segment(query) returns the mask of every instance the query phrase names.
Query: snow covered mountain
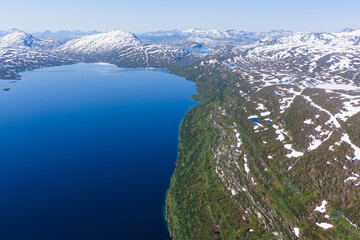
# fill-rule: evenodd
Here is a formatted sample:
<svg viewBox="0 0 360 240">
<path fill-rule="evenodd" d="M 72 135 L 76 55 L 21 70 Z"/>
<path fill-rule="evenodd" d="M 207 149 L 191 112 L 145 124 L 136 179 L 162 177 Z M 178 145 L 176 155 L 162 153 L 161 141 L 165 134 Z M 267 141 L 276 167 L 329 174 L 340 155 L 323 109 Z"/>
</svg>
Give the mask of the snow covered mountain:
<svg viewBox="0 0 360 240">
<path fill-rule="evenodd" d="M 309 71 L 322 68 L 337 71 L 343 68 L 355 70 L 358 63 L 357 57 L 360 38 L 360 30 L 353 30 L 349 29 L 336 33 L 291 33 L 287 31 L 273 31 L 266 33 L 248 32 L 232 30 L 223 31 L 211 30 L 190 29 L 186 30 L 163 31 L 143 34 L 138 37 L 133 34 L 119 30 L 115 30 L 105 33 L 99 33 L 76 38 L 64 43 L 51 36 L 47 37 L 37 38 L 32 35 L 19 31 L 13 32 L 0 38 L 0 49 L 10 49 L 14 52 L 20 51 L 24 52 L 30 51 L 43 54 L 50 54 L 63 57 L 77 61 L 109 61 L 120 66 L 155 67 L 174 64 L 196 58 L 197 59 L 205 57 L 209 55 L 190 54 L 185 48 L 204 47 L 209 47 L 216 50 L 212 55 L 228 58 L 227 64 L 244 64 L 248 62 L 260 64 L 269 61 L 280 60 L 298 64 Z M 236 55 L 246 50 L 247 52 L 246 60 Z"/>
<path fill-rule="evenodd" d="M 118 30 L 114 30 L 109 32 L 90 35 L 70 40 L 63 44 L 58 40 L 52 37 L 48 38 L 36 38 L 30 34 L 22 32 L 14 32 L 0 38 L 0 59 L 3 63 L 0 67 L 0 78 L 18 78 L 17 73 L 21 71 L 27 70 L 44 66 L 58 65 L 83 61 L 90 62 L 107 62 L 124 67 L 164 67 L 182 63 L 192 58 L 191 54 L 187 51 L 177 47 L 154 44 L 145 44 L 137 38 L 134 34 Z"/>
<path fill-rule="evenodd" d="M 69 52 L 75 54 L 101 54 L 113 51 L 115 50 L 119 50 L 126 47 L 141 47 L 141 42 L 137 39 L 135 35 L 121 30 L 112 30 L 114 31 L 87 36 L 77 39 L 71 40 L 62 46 L 60 47 L 61 51 Z"/>
<path fill-rule="evenodd" d="M 345 48 L 354 46 L 359 45 L 360 41 L 360 30 L 352 31 L 349 30 L 345 32 L 335 33 L 307 33 L 305 32 L 295 33 L 287 37 L 279 38 L 277 43 L 284 44 L 298 45 L 319 46 L 323 46 L 327 45 L 333 47 L 341 47 Z"/>
<path fill-rule="evenodd" d="M 183 31 L 177 30 L 167 31 L 151 32 L 138 35 L 140 39 L 146 42 L 153 43 L 157 43 L 168 44 L 185 47 L 190 47 L 196 45 L 201 45 L 207 47 L 214 48 L 218 48 L 226 45 L 247 44 L 255 42 L 260 41 L 266 37 L 273 39 L 290 34 L 290 32 L 281 30 L 279 31 L 272 31 L 267 33 L 255 32 L 249 32 L 233 30 L 220 31 L 216 30 L 205 30 L 193 28 L 192 29 L 182 30 Z"/>
<path fill-rule="evenodd" d="M 20 32 L 25 32 L 25 31 L 15 28 L 11 28 L 13 29 L 1 30 L 0 31 L 0 37 L 6 36 L 7 35 L 11 33 Z"/>
<path fill-rule="evenodd" d="M 267 33 L 255 32 L 238 31 L 232 29 L 224 31 L 212 30 L 206 30 L 193 28 L 191 29 L 181 30 L 177 30 L 161 31 L 144 33 L 139 35 L 140 38 L 162 37 L 164 38 L 169 37 L 167 38 L 174 37 L 172 38 L 179 37 L 184 37 L 182 38 L 191 37 L 206 38 L 216 40 L 232 39 L 235 40 L 242 40 L 246 37 L 256 36 L 273 35 L 282 36 L 290 33 L 289 31 L 279 30 L 275 30 Z"/>
<path fill-rule="evenodd" d="M 59 46 L 60 44 L 59 42 L 55 40 L 49 39 L 39 40 L 41 39 L 36 38 L 32 35 L 24 32 L 14 32 L 0 38 L 0 48 L 21 48 L 25 47 L 30 48 L 51 48 Z"/>
<path fill-rule="evenodd" d="M 60 65 L 64 64 L 73 63 L 74 61 L 60 53 L 55 53 L 53 50 L 61 44 L 57 41 L 52 39 L 46 39 L 42 40 L 34 37 L 30 34 L 22 32 L 14 32 L 0 38 L 0 78 L 8 78 L 10 79 L 19 78 L 18 73 L 22 71 L 48 66 Z"/>
<path fill-rule="evenodd" d="M 191 29 L 189 29 L 181 31 L 181 34 L 185 36 L 199 37 L 202 38 L 221 39 L 224 39 L 231 38 L 229 34 L 225 31 L 211 30 L 204 30 L 193 28 Z"/>
<path fill-rule="evenodd" d="M 335 33 L 303 33 L 303 32 L 291 34 L 287 36 L 276 38 L 264 38 L 262 42 L 258 42 L 229 48 L 225 46 L 213 54 L 227 58 L 222 64 L 244 65 L 251 66 L 256 65 L 279 70 L 282 69 L 287 69 L 294 73 L 296 72 L 299 76 L 313 75 L 324 71 L 323 77 L 328 77 L 328 73 L 347 74 L 347 78 L 342 81 L 358 81 L 359 76 L 358 72 L 360 65 L 359 61 L 360 45 L 360 30 Z M 296 64 L 297 68 L 293 68 Z"/>
<path fill-rule="evenodd" d="M 0 47 L 36 47 L 41 45 L 39 40 L 33 37 L 32 35 L 24 33 L 25 32 L 13 32 L 15 33 L 11 33 L 1 38 L 0 39 Z"/>
<path fill-rule="evenodd" d="M 158 67 L 181 62 L 185 58 L 190 54 L 185 50 L 174 47 L 154 44 L 148 45 L 139 40 L 134 34 L 122 31 L 123 30 L 112 30 L 114 31 L 87 36 L 77 39 L 72 40 L 61 46 L 56 51 L 62 52 L 77 58 L 84 59 L 87 61 L 107 61 L 120 66 L 153 67 Z"/>
</svg>

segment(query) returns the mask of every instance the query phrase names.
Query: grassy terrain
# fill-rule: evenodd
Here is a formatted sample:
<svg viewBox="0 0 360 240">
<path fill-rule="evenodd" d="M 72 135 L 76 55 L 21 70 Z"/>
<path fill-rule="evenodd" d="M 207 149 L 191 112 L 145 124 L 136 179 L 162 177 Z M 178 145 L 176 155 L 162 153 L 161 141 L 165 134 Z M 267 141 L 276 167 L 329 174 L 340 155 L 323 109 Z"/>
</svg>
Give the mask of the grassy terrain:
<svg viewBox="0 0 360 240">
<path fill-rule="evenodd" d="M 204 103 L 191 109 L 184 119 L 181 126 L 179 152 L 177 167 L 173 175 L 170 188 L 167 194 L 167 216 L 171 233 L 174 239 L 217 239 L 221 238 L 230 239 L 240 239 L 244 238 L 253 239 L 272 239 L 273 237 L 265 232 L 261 227 L 257 226 L 257 222 L 255 217 L 243 220 L 241 216 L 246 214 L 227 193 L 215 172 L 212 160 L 212 149 L 217 143 L 217 132 L 209 124 L 207 120 L 210 114 L 216 105 L 216 102 L 220 102 L 221 96 L 212 99 L 213 94 L 216 90 L 217 84 L 216 80 L 215 81 L 198 82 L 198 90 L 202 92 L 202 86 L 205 91 L 194 98 Z M 261 229 L 260 234 L 247 232 L 251 228 Z"/>
<path fill-rule="evenodd" d="M 271 119 L 277 119 L 275 123 L 283 125 L 293 138 L 285 140 L 292 143 L 298 149 L 305 149 L 308 143 L 301 140 L 314 128 L 304 131 L 303 120 L 312 115 L 318 114 L 317 110 L 305 104 L 301 97 L 295 100 L 292 107 L 281 115 L 277 109 L 277 100 L 271 87 L 253 93 L 249 84 L 235 74 L 217 69 L 200 69 L 191 67 L 172 69 L 174 73 L 196 81 L 198 93 L 194 98 L 202 103 L 192 108 L 185 117 L 181 126 L 179 152 L 177 164 L 167 195 L 167 217 L 171 234 L 174 239 L 296 239 L 293 228 L 299 227 L 301 239 L 360 239 L 360 232 L 344 216 L 359 225 L 359 192 L 350 186 L 346 190 L 342 185 L 343 180 L 338 173 L 345 162 L 340 161 L 328 166 L 325 162 L 336 156 L 340 157 L 349 151 L 349 146 L 342 144 L 333 151 L 328 151 L 329 143 L 294 161 L 285 157 L 286 151 L 280 141 L 273 141 L 276 137 L 270 123 L 264 123 L 265 129 L 260 132 L 254 132 L 252 123 L 247 119 L 248 115 L 254 113 L 256 106 L 254 102 L 264 102 L 271 110 Z M 242 139 L 241 153 L 235 154 L 233 150 L 234 144 L 234 124 Z M 312 211 L 325 199 L 329 202 L 327 209 L 330 219 L 326 219 L 324 214 Z M 235 88 L 234 84 L 240 84 L 240 88 L 251 96 L 252 101 L 246 101 Z M 320 222 L 329 222 L 335 227 L 325 231 L 315 224 Z M 243 168 L 246 153 L 250 173 L 246 173 Z M 230 187 L 246 189 L 231 195 Z M 220 178 L 216 170 L 226 173 L 224 178 Z M 319 122 L 326 120 L 326 116 L 320 113 Z M 336 133 L 328 142 L 333 142 L 340 134 Z M 350 167 L 349 171 L 358 169 L 359 165 Z M 274 159 L 268 159 L 267 155 L 272 155 Z M 353 125 L 358 125 L 358 121 L 353 121 Z M 317 95 L 316 101 L 322 101 Z M 290 165 L 294 167 L 287 171 Z"/>
</svg>

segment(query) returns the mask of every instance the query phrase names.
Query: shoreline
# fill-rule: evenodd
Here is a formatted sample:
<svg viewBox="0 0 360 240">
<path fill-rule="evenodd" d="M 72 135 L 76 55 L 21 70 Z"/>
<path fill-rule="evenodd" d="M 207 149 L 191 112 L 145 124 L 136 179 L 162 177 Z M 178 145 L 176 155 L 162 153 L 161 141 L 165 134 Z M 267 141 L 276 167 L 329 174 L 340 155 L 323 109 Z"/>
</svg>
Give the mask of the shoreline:
<svg viewBox="0 0 360 240">
<path fill-rule="evenodd" d="M 184 120 L 187 115 L 191 110 L 194 107 L 201 104 L 201 102 L 197 101 L 192 97 L 194 95 L 190 95 L 190 99 L 191 98 L 198 104 L 195 104 L 189 108 L 182 118 L 180 123 L 178 126 L 178 134 L 177 155 L 175 163 L 175 167 L 172 173 L 170 178 L 170 182 L 165 194 L 164 213 L 164 218 L 166 226 L 168 230 L 170 239 L 174 239 L 172 237 L 172 233 L 169 226 L 168 212 L 167 209 L 167 194 L 170 188 L 172 177 L 177 167 L 177 165 L 179 154 L 179 148 L 181 139 L 180 136 L 182 125 Z M 187 79 L 182 76 L 175 74 L 174 75 L 181 77 L 185 79 L 185 81 L 188 81 L 195 82 Z M 196 84 L 195 85 L 195 90 L 198 95 Z M 169 74 L 171 74 L 170 71 Z"/>
</svg>

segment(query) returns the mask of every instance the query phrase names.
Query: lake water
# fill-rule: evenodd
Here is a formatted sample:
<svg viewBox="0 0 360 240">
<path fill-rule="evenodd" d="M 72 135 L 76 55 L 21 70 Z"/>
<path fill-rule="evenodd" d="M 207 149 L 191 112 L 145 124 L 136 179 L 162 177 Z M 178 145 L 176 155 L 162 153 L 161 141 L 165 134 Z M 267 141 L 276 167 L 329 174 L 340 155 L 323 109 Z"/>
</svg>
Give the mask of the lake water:
<svg viewBox="0 0 360 240">
<path fill-rule="evenodd" d="M 196 93 L 194 84 L 180 77 L 172 75 L 160 70 L 138 70 L 122 69 L 112 66 L 92 64 L 75 64 L 77 65 L 47 68 L 22 73 L 22 81 L 2 81 L 0 87 L 12 88 L 0 92 L 0 239 L 28 240 L 103 239 L 170 239 L 163 215 L 165 196 L 176 163 L 179 125 L 184 115 L 195 103 L 189 96 Z"/>
<path fill-rule="evenodd" d="M 186 50 L 190 52 L 199 53 L 207 53 L 212 51 L 213 49 L 205 47 L 200 47 L 198 48 L 187 48 Z"/>
</svg>

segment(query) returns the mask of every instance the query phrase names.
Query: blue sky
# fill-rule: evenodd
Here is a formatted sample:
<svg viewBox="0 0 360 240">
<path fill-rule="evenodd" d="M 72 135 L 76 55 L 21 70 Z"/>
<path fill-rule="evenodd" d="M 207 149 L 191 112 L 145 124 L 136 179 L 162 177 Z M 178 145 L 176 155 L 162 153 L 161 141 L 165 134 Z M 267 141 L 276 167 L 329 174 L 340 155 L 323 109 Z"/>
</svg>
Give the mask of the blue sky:
<svg viewBox="0 0 360 240">
<path fill-rule="evenodd" d="M 360 0 L 246 0 L 220 0 L 216 1 L 210 0 L 167 0 L 131 0 L 127 1 L 115 0 L 64 0 L 60 1 L 46 0 L 6 0 L 0 2 L 0 29 L 19 28 L 31 32 L 49 30 L 55 31 L 60 30 L 94 30 L 105 31 L 117 28 L 136 33 L 148 31 L 176 29 L 196 28 L 224 30 L 229 29 L 256 31 L 267 31 L 275 29 L 283 29 L 295 31 L 310 31 L 314 32 L 337 31 L 346 27 L 360 29 Z"/>
</svg>

